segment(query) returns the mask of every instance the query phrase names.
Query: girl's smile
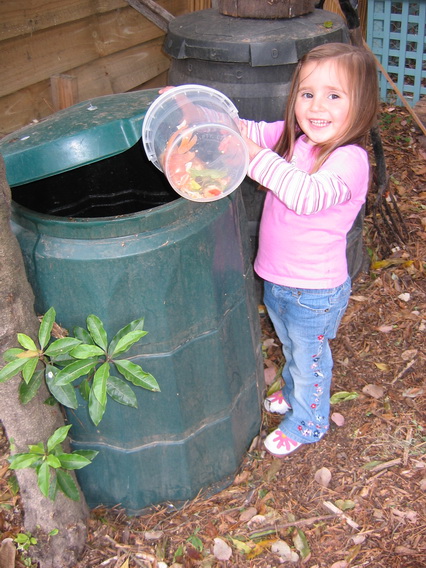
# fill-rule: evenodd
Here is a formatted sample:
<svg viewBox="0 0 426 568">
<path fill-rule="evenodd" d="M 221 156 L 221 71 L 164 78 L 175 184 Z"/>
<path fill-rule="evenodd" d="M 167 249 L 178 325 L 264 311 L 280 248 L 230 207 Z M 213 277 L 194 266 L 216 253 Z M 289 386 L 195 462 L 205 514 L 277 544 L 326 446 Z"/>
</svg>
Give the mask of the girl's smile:
<svg viewBox="0 0 426 568">
<path fill-rule="evenodd" d="M 296 119 L 300 127 L 305 134 L 309 144 L 313 145 L 327 143 L 333 140 L 337 140 L 344 132 L 348 126 L 350 105 L 349 88 L 347 77 L 338 67 L 335 62 L 325 61 L 323 62 L 309 62 L 304 64 L 301 70 L 299 88 L 295 106 Z"/>
</svg>

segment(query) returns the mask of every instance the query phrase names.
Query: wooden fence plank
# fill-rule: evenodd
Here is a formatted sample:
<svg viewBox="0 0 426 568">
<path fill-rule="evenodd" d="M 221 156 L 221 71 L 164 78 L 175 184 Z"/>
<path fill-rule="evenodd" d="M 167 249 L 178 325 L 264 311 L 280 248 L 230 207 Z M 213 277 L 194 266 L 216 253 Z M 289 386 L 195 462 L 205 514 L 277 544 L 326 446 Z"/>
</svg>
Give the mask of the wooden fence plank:
<svg viewBox="0 0 426 568">
<path fill-rule="evenodd" d="M 100 14 L 122 8 L 128 5 L 125 0 L 0 0 L 0 41 L 21 35 L 30 34 L 51 27 L 86 18 L 96 14 Z M 185 6 L 185 11 L 191 11 L 203 9 L 209 7 L 210 0 L 186 0 L 178 3 Z M 170 11 L 168 0 L 157 0 L 158 5 Z M 176 15 L 173 9 L 172 14 Z"/>
<path fill-rule="evenodd" d="M 161 52 L 162 39 L 160 38 L 142 46 L 137 46 L 123 52 L 106 57 L 74 69 L 68 73 L 74 77 L 78 94 L 78 102 L 109 94 L 133 90 L 137 88 L 147 88 L 151 85 L 160 86 L 166 84 L 166 73 L 169 66 L 169 59 Z M 0 98 L 0 134 L 3 135 L 18 129 L 23 125 L 52 114 L 55 110 L 50 80 L 45 80 L 20 90 L 12 94 Z"/>
<path fill-rule="evenodd" d="M 0 41 L 21 35 L 30 34 L 50 27 L 54 27 L 62 24 L 121 8 L 126 6 L 125 0 L 0 0 Z"/>
<path fill-rule="evenodd" d="M 128 91 L 148 81 L 167 70 L 169 66 L 169 59 L 161 52 L 162 39 L 150 42 L 141 46 L 137 46 L 118 54 L 113 54 L 77 69 L 72 70 L 72 74 L 77 77 L 79 100 L 86 100 L 92 97 Z"/>
<path fill-rule="evenodd" d="M 155 39 L 162 35 L 161 30 L 132 8 L 128 6 L 117 13 L 111 12 L 54 28 L 50 28 L 32 35 L 23 36 L 2 42 L 1 46 L 2 56 L 0 64 L 0 75 L 2 79 L 0 86 L 0 97 L 45 79 L 55 74 L 66 73 L 73 68 L 118 51 Z M 168 4 L 179 4 L 176 0 L 172 1 Z"/>
</svg>

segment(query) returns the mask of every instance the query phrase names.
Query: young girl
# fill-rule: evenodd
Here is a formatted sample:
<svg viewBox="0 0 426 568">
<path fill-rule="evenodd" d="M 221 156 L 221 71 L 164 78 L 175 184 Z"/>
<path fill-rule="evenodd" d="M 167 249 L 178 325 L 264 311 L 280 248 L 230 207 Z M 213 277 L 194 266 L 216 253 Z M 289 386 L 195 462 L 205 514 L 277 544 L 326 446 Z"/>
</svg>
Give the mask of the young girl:
<svg viewBox="0 0 426 568">
<path fill-rule="evenodd" d="M 267 190 L 260 228 L 259 246 L 254 269 L 265 280 L 264 303 L 282 345 L 285 358 L 283 389 L 265 399 L 265 409 L 284 416 L 278 428 L 266 437 L 264 443 L 268 452 L 279 457 L 287 456 L 305 444 L 317 442 L 326 434 L 329 426 L 329 402 L 333 363 L 329 342 L 334 337 L 349 300 L 351 287 L 346 258 L 346 236 L 365 200 L 369 183 L 369 166 L 365 143 L 367 135 L 375 120 L 378 108 L 377 72 L 374 58 L 367 50 L 340 43 L 318 46 L 302 58 L 297 67 L 290 90 L 284 121 L 270 123 L 241 120 L 241 130 L 249 149 L 250 159 L 248 175 Z"/>
</svg>

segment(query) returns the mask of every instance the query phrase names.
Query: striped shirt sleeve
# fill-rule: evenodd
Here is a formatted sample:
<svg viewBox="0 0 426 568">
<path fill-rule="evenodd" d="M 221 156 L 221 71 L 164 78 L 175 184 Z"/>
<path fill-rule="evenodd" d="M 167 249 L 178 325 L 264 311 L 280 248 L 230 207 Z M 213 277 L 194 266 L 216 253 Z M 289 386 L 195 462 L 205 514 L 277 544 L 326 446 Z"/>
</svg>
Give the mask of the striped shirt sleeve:
<svg viewBox="0 0 426 568">
<path fill-rule="evenodd" d="M 313 174 L 309 174 L 299 169 L 271 150 L 265 149 L 256 155 L 249 165 L 248 175 L 253 179 L 271 191 L 290 209 L 299 215 L 310 215 L 344 202 L 351 198 L 351 192 L 346 183 L 334 172 L 324 168 Z"/>
<path fill-rule="evenodd" d="M 264 148 L 273 148 L 278 140 L 282 132 L 284 123 L 283 121 L 278 121 L 274 123 L 268 123 L 262 121 L 258 122 L 240 119 L 247 127 L 247 134 L 250 139 L 252 139 L 255 143 Z"/>
</svg>

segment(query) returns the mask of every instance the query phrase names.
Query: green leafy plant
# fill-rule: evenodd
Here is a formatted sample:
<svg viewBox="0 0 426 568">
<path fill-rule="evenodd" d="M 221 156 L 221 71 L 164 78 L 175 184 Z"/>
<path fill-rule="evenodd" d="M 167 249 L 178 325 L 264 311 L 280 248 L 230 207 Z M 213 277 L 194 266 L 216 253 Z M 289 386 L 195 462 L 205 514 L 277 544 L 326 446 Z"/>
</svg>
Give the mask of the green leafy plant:
<svg viewBox="0 0 426 568">
<path fill-rule="evenodd" d="M 22 348 L 13 348 L 6 351 L 3 356 L 7 363 L 0 371 L 0 383 L 8 380 L 20 372 L 23 380 L 19 390 L 20 400 L 24 405 L 35 396 L 41 385 L 44 377 L 48 388 L 53 397 L 64 406 L 74 409 L 78 406 L 75 384 L 77 380 L 81 396 L 87 401 L 90 418 L 97 426 L 105 413 L 108 395 L 118 403 L 137 408 L 137 400 L 135 394 L 128 383 L 153 391 L 160 391 L 157 380 L 149 373 L 144 372 L 142 367 L 127 359 L 120 358 L 129 348 L 143 337 L 147 332 L 143 330 L 144 318 L 135 320 L 117 332 L 110 343 L 102 322 L 96 315 L 89 315 L 86 320 L 87 328 L 75 327 L 74 335 L 53 340 L 51 335 L 56 315 L 54 308 L 50 308 L 42 318 L 38 334 L 39 348 L 29 335 L 19 333 L 17 339 Z M 118 377 L 110 373 L 114 369 L 122 377 Z"/>
<path fill-rule="evenodd" d="M 2 355 L 7 364 L 0 370 L 0 384 L 21 373 L 22 379 L 19 389 L 20 403 L 25 404 L 34 398 L 44 380 L 53 398 L 64 406 L 74 409 L 78 406 L 76 391 L 78 389 L 83 399 L 87 401 L 90 418 L 97 426 L 105 413 L 108 397 L 121 404 L 137 408 L 137 398 L 129 384 L 153 391 L 160 391 L 157 380 L 149 373 L 144 372 L 141 366 L 121 357 L 126 352 L 148 332 L 143 330 L 144 318 L 137 319 L 118 331 L 110 342 L 101 320 L 96 315 L 89 315 L 86 320 L 87 328 L 75 327 L 74 337 L 70 336 L 53 339 L 52 332 L 56 316 L 55 308 L 50 308 L 42 318 L 38 333 L 38 347 L 32 338 L 20 332 L 16 337 L 21 347 L 9 349 Z M 10 470 L 33 468 L 36 472 L 38 485 L 43 495 L 54 500 L 59 490 L 72 500 L 79 500 L 78 488 L 68 471 L 82 468 L 91 463 L 99 452 L 92 450 L 81 450 L 66 454 L 62 446 L 72 425 L 67 425 L 57 429 L 47 441 L 46 445 L 42 442 L 28 446 L 28 452 L 15 454 L 9 458 Z M 17 535 L 23 541 L 19 543 L 23 548 L 34 544 L 28 534 Z M 113 368 L 121 377 L 110 374 Z"/>
<path fill-rule="evenodd" d="M 18 533 L 15 538 L 14 541 L 17 545 L 17 550 L 23 552 L 21 551 L 25 551 L 25 552 L 29 550 L 30 546 L 38 544 L 37 543 L 37 539 L 32 536 L 31 533 Z"/>
<path fill-rule="evenodd" d="M 58 490 L 62 491 L 67 497 L 75 501 L 79 501 L 79 494 L 78 489 L 73 479 L 67 470 L 73 470 L 80 469 L 91 463 L 99 452 L 92 450 L 81 450 L 70 453 L 65 453 L 62 447 L 62 443 L 66 438 L 71 425 L 67 425 L 57 429 L 47 441 L 46 447 L 42 442 L 28 447 L 29 451 L 26 453 L 19 453 L 15 454 L 9 458 L 10 465 L 10 469 L 14 470 L 28 468 L 33 468 L 36 470 L 38 487 L 44 496 L 54 500 L 56 497 Z"/>
</svg>

